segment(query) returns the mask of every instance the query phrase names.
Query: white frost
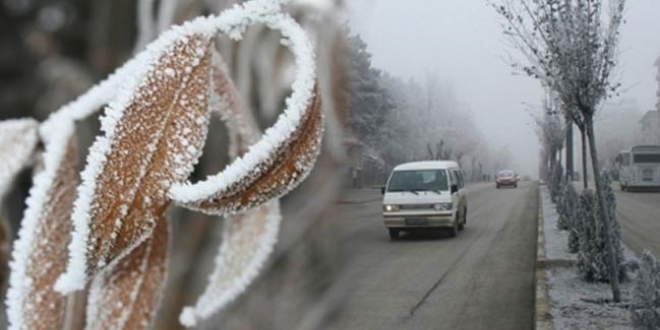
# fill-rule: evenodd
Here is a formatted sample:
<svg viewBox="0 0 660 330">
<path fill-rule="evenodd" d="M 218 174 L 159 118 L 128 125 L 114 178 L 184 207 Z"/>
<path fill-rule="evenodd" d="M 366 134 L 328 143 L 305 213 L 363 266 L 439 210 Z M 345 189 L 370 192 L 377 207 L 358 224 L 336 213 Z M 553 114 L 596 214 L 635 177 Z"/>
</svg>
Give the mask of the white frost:
<svg viewBox="0 0 660 330">
<path fill-rule="evenodd" d="M 146 78 L 148 73 L 154 70 L 154 63 L 178 41 L 182 41 L 195 34 L 199 34 L 208 41 L 214 32 L 208 28 L 209 18 L 199 18 L 180 26 L 176 26 L 164 33 L 156 40 L 147 46 L 146 50 L 142 52 L 120 69 L 122 82 L 114 100 L 105 108 L 105 115 L 101 120 L 101 128 L 105 132 L 105 136 L 98 137 L 90 149 L 87 159 L 87 164 L 81 175 L 82 182 L 78 189 L 78 197 L 75 203 L 72 217 L 74 230 L 69 248 L 70 258 L 66 273 L 57 280 L 55 287 L 57 291 L 65 294 L 84 288 L 87 280 L 86 271 L 88 267 L 86 255 L 88 245 L 90 214 L 96 188 L 96 181 L 103 169 L 118 125 L 126 109 L 133 101 L 139 89 L 147 84 Z"/>
<path fill-rule="evenodd" d="M 280 1 L 270 1 L 258 2 L 247 2 L 242 6 L 237 6 L 210 21 L 213 26 L 235 38 L 239 38 L 249 24 L 262 23 L 273 29 L 280 30 L 287 46 L 292 50 L 297 70 L 292 87 L 293 91 L 291 96 L 285 100 L 286 108 L 272 128 L 268 129 L 262 139 L 250 148 L 246 154 L 229 165 L 220 173 L 195 184 L 188 183 L 182 184 L 174 184 L 170 190 L 170 197 L 180 204 L 192 203 L 196 201 L 208 199 L 220 192 L 250 175 L 250 171 L 269 157 L 273 155 L 276 149 L 290 138 L 300 124 L 301 120 L 313 97 L 313 90 L 316 79 L 313 47 L 306 33 L 289 15 L 273 11 L 273 8 L 279 6 Z"/>
<path fill-rule="evenodd" d="M 37 134 L 38 123 L 32 119 L 12 119 L 10 120 L 0 121 L 0 201 L 10 187 L 14 178 L 22 168 L 28 164 L 33 154 L 38 139 Z"/>
<path fill-rule="evenodd" d="M 48 193 L 52 188 L 58 170 L 66 151 L 68 141 L 74 133 L 75 128 L 73 122 L 64 117 L 54 116 L 51 123 L 57 127 L 57 131 L 41 131 L 41 138 L 45 142 L 44 169 L 36 175 L 26 203 L 27 207 L 23 217 L 17 239 L 14 243 L 10 265 L 11 270 L 6 301 L 9 324 L 9 329 L 27 329 L 26 318 L 33 316 L 29 311 L 26 302 L 29 293 L 33 291 L 33 280 L 27 273 L 33 249 L 37 244 L 35 234 L 44 215 L 43 209 L 48 197 Z"/>
<path fill-rule="evenodd" d="M 187 327 L 194 327 L 199 320 L 206 319 L 224 307 L 242 293 L 255 278 L 272 251 L 277 239 L 281 218 L 279 201 L 273 200 L 267 204 L 243 214 L 227 218 L 223 231 L 222 243 L 215 260 L 215 267 L 209 278 L 209 284 L 194 307 L 185 307 L 180 316 L 180 322 Z M 240 226 L 232 226 L 233 222 L 241 222 Z"/>
</svg>

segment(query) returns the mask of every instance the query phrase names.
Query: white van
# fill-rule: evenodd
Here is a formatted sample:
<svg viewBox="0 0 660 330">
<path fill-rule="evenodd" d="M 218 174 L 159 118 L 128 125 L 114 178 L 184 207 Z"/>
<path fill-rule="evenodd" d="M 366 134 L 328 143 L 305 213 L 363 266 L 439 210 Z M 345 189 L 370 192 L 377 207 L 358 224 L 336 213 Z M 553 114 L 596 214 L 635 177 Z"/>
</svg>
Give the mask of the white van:
<svg viewBox="0 0 660 330">
<path fill-rule="evenodd" d="M 389 230 L 390 237 L 394 240 L 398 238 L 401 231 L 436 229 L 443 228 L 448 229 L 451 236 L 455 236 L 465 227 L 467 218 L 467 199 L 465 193 L 465 182 L 464 177 L 457 163 L 452 161 L 422 161 L 402 164 L 394 168 L 383 191 L 383 210 L 384 224 Z"/>
</svg>

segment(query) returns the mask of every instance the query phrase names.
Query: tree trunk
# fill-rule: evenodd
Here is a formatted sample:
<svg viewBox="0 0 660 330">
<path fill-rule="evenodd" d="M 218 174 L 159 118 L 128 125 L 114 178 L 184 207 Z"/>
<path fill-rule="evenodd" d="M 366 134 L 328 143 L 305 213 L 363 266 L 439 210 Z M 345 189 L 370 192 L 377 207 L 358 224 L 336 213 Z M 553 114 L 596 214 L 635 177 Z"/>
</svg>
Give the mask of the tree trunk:
<svg viewBox="0 0 660 330">
<path fill-rule="evenodd" d="M 574 169 L 574 163 L 573 140 L 573 124 L 569 117 L 566 121 L 567 126 L 566 133 L 566 176 L 568 181 L 571 182 L 573 181 Z"/>
<path fill-rule="evenodd" d="M 610 282 L 613 296 L 613 300 L 617 303 L 621 301 L 621 295 L 618 275 L 619 271 L 618 266 L 618 262 L 611 236 L 611 224 L 605 204 L 605 199 L 603 183 L 600 177 L 600 165 L 598 158 L 594 131 L 593 122 L 593 118 L 585 118 L 585 125 L 588 135 L 592 164 L 592 169 L 594 173 L 597 198 L 599 210 L 601 215 L 600 220 L 603 221 L 603 227 L 605 231 L 605 241 L 608 253 L 610 278 Z"/>
<path fill-rule="evenodd" d="M 587 154 L 587 150 L 586 133 L 584 129 L 584 128 L 579 131 L 581 131 L 582 145 L 582 153 L 583 181 L 584 189 L 588 189 L 589 188 L 588 179 L 588 173 Z"/>
</svg>

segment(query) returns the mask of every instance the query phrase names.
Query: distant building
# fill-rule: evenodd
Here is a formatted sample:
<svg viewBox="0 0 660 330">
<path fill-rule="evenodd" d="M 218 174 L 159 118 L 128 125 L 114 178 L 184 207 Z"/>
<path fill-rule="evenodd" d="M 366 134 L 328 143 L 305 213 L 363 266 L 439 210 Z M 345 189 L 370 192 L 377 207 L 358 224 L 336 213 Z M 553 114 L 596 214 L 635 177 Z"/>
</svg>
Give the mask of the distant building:
<svg viewBox="0 0 660 330">
<path fill-rule="evenodd" d="M 644 144 L 651 144 L 660 145 L 660 111 L 656 110 L 651 110 L 646 113 L 642 117 L 640 121 L 641 126 L 642 142 Z"/>
</svg>

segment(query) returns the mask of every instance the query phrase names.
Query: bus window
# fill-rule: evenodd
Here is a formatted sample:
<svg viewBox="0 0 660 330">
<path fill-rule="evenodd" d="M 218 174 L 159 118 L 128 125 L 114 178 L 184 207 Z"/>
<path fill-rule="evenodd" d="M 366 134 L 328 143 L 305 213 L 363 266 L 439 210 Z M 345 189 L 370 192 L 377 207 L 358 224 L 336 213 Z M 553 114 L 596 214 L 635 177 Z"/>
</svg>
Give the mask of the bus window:
<svg viewBox="0 0 660 330">
<path fill-rule="evenodd" d="M 634 163 L 659 164 L 660 164 L 660 154 L 635 154 L 634 157 Z"/>
</svg>

